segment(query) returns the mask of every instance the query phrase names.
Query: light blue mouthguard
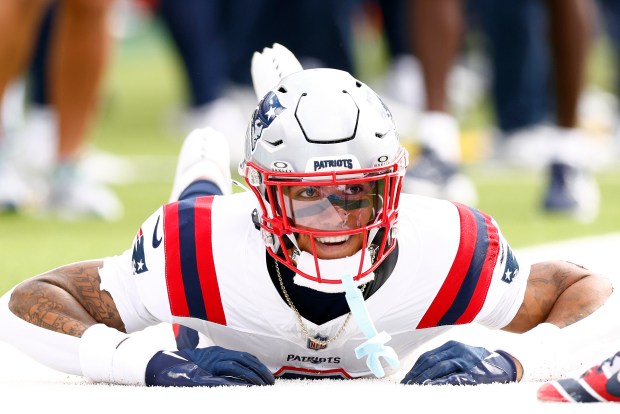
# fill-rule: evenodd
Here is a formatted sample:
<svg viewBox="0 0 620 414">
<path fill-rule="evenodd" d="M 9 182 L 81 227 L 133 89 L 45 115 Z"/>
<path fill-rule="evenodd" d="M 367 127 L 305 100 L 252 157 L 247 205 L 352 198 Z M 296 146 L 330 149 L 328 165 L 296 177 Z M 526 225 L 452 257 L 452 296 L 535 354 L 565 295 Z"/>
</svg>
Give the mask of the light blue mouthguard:
<svg viewBox="0 0 620 414">
<path fill-rule="evenodd" d="M 358 360 L 367 355 L 366 363 L 368 367 L 374 375 L 378 378 L 384 377 L 385 373 L 380 361 L 382 357 L 391 367 L 395 368 L 399 366 L 399 359 L 393 348 L 385 345 L 392 337 L 384 331 L 378 333 L 370 317 L 361 290 L 355 286 L 352 275 L 345 275 L 341 279 L 345 289 L 345 298 L 358 326 L 368 339 L 354 350 Z"/>
</svg>

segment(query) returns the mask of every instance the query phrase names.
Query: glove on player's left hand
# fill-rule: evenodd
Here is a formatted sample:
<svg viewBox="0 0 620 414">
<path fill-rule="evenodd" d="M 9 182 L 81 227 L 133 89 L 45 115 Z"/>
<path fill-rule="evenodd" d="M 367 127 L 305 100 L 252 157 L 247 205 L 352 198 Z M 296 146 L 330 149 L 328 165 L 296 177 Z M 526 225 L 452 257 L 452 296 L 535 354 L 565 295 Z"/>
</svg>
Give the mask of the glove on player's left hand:
<svg viewBox="0 0 620 414">
<path fill-rule="evenodd" d="M 474 385 L 492 383 L 504 383 L 516 381 L 517 372 L 515 363 L 511 356 L 503 351 L 490 352 L 484 348 L 471 346 L 455 341 L 451 341 L 433 350 L 426 352 L 419 357 L 413 367 L 400 383 L 407 384 L 442 385 L 448 384 L 457 385 Z"/>
<path fill-rule="evenodd" d="M 248 353 L 231 350 L 216 346 L 203 348 L 187 349 L 171 352 L 157 352 L 148 363 L 145 375 L 146 386 L 177 386 L 184 387 L 205 386 L 209 387 L 216 386 L 245 385 L 273 385 L 275 381 L 273 376 L 269 369 L 254 356 Z"/>
</svg>

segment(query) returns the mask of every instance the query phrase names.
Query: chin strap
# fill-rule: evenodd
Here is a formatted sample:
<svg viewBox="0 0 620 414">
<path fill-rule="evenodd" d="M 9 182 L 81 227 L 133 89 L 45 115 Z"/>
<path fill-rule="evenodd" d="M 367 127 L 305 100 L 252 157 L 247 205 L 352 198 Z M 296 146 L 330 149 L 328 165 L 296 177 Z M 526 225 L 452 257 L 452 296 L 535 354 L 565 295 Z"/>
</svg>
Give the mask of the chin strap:
<svg viewBox="0 0 620 414">
<path fill-rule="evenodd" d="M 385 374 L 384 370 L 380 362 L 380 358 L 384 358 L 392 368 L 397 368 L 399 365 L 399 359 L 393 348 L 385 345 L 392 337 L 384 331 L 378 333 L 370 317 L 361 290 L 357 288 L 351 275 L 342 276 L 342 283 L 345 289 L 345 298 L 357 324 L 367 338 L 367 340 L 355 349 L 356 357 L 360 359 L 365 356 L 368 356 L 366 362 L 368 367 L 377 378 L 382 378 Z"/>
</svg>

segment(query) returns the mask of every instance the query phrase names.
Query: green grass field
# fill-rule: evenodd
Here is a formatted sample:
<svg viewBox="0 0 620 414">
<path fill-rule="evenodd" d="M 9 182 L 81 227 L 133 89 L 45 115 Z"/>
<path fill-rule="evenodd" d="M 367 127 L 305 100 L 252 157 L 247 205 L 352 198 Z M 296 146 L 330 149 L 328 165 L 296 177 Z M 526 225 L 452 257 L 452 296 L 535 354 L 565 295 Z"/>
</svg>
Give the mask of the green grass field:
<svg viewBox="0 0 620 414">
<path fill-rule="evenodd" d="M 125 215 L 121 220 L 111 223 L 96 221 L 69 222 L 23 215 L 0 215 L 0 293 L 3 293 L 20 280 L 70 262 L 103 257 L 119 253 L 130 247 L 135 233 L 145 218 L 168 199 L 176 156 L 183 139 L 165 126 L 171 108 L 181 105 L 183 98 L 183 83 L 172 48 L 158 32 L 150 31 L 118 44 L 110 70 L 103 107 L 92 137 L 95 145 L 102 150 L 124 156 L 138 167 L 141 174 L 137 182 L 113 186 L 125 205 Z M 483 165 L 469 165 L 468 171 L 478 187 L 480 199 L 479 208 L 494 216 L 511 244 L 517 248 L 561 239 L 620 231 L 620 170 L 616 169 L 601 172 L 598 177 L 602 193 L 602 207 L 599 217 L 591 224 L 580 224 L 567 217 L 544 215 L 539 207 L 545 177 L 533 172 L 490 169 Z M 143 155 L 162 162 L 145 166 Z"/>
</svg>

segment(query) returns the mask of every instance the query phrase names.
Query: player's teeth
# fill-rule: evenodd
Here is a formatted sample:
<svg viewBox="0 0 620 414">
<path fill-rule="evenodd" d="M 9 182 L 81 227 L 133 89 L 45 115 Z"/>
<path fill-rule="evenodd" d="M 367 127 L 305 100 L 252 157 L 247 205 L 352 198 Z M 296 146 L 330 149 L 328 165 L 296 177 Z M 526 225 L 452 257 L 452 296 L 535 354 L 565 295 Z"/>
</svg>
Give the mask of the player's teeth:
<svg viewBox="0 0 620 414">
<path fill-rule="evenodd" d="M 347 235 L 343 235 L 345 236 L 340 236 L 320 237 L 315 238 L 318 242 L 327 244 L 328 243 L 338 243 L 343 242 L 349 239 L 351 237 Z"/>
</svg>

